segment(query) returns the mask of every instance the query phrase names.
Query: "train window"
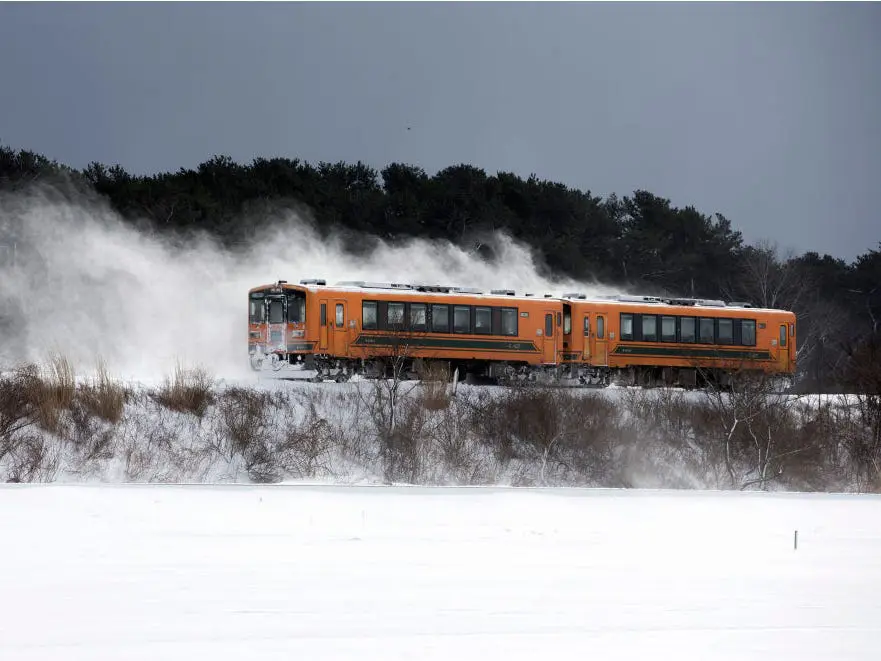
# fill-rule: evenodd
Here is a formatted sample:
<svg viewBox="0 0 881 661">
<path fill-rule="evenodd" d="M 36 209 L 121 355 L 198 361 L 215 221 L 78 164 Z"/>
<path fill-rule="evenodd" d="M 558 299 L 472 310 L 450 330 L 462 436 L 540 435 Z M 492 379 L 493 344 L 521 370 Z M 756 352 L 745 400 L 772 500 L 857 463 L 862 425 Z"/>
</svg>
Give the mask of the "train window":
<svg viewBox="0 0 881 661">
<path fill-rule="evenodd" d="M 326 303 L 321 303 L 320 308 L 320 326 L 327 326 L 327 307 Z"/>
<path fill-rule="evenodd" d="M 742 345 L 747 346 L 756 346 L 756 320 L 745 320 L 747 319 L 741 321 L 742 334 L 741 341 Z"/>
<path fill-rule="evenodd" d="M 781 325 L 779 334 L 780 338 L 779 342 L 781 347 L 785 347 L 787 344 L 787 330 L 786 325 Z"/>
<path fill-rule="evenodd" d="M 420 304 L 414 303 L 410 305 L 410 313 L 409 317 L 410 321 L 410 328 L 413 330 L 426 330 L 426 304 Z"/>
<path fill-rule="evenodd" d="M 642 326 L 643 340 L 648 341 L 657 341 L 657 315 L 652 315 L 642 314 Z"/>
<path fill-rule="evenodd" d="M 590 320 L 588 316 L 584 317 L 583 329 L 583 333 L 585 337 L 589 337 L 590 335 Z"/>
<path fill-rule="evenodd" d="M 730 319 L 718 319 L 718 336 L 717 340 L 719 344 L 724 344 L 728 345 L 733 344 L 733 321 Z"/>
<path fill-rule="evenodd" d="M 454 332 L 459 333 L 470 333 L 471 329 L 470 308 L 469 306 L 454 306 Z"/>
<path fill-rule="evenodd" d="M 269 323 L 274 324 L 284 323 L 285 319 L 284 308 L 284 303 L 283 299 L 268 299 L 269 309 Z"/>
<path fill-rule="evenodd" d="M 710 318 L 700 318 L 699 323 L 699 342 L 705 344 L 710 344 L 714 343 L 715 339 L 714 319 Z"/>
<path fill-rule="evenodd" d="M 364 301 L 362 304 L 362 328 L 366 330 L 377 329 L 377 321 L 378 317 L 377 310 L 377 302 L 373 301 Z"/>
<path fill-rule="evenodd" d="M 633 340 L 633 315 L 622 313 L 620 316 L 620 340 Z"/>
<path fill-rule="evenodd" d="M 672 316 L 661 316 L 661 340 L 665 342 L 676 342 L 676 318 Z"/>
<path fill-rule="evenodd" d="M 344 311 L 344 305 L 341 303 L 337 303 L 335 310 L 335 320 L 336 326 L 341 327 L 345 326 Z"/>
<path fill-rule="evenodd" d="M 388 328 L 399 328 L 403 327 L 404 319 L 404 303 L 394 302 L 388 303 L 387 320 Z"/>
<path fill-rule="evenodd" d="M 436 332 L 449 332 L 449 305 L 432 305 L 432 330 Z"/>
<path fill-rule="evenodd" d="M 597 339 L 604 339 L 604 316 L 597 316 Z"/>
<path fill-rule="evenodd" d="M 265 322 L 265 306 L 263 300 L 255 300 L 253 298 L 250 302 L 249 319 L 251 323 L 257 324 Z"/>
<path fill-rule="evenodd" d="M 572 331 L 572 324 L 571 311 L 568 307 L 564 310 L 563 317 L 563 333 L 569 335 Z"/>
<path fill-rule="evenodd" d="M 790 337 L 794 337 L 795 335 L 795 325 L 794 323 L 790 323 L 789 326 L 790 334 L 789 332 Z"/>
<path fill-rule="evenodd" d="M 491 323 L 492 319 L 491 308 L 487 307 L 475 307 L 475 326 L 474 331 L 478 334 L 489 334 L 492 332 Z"/>
<path fill-rule="evenodd" d="M 551 337 L 554 331 L 553 328 L 553 314 L 549 313 L 545 315 L 545 337 Z"/>
<path fill-rule="evenodd" d="M 502 335 L 511 336 L 518 336 L 518 329 L 517 308 L 501 308 L 501 315 Z"/>
<path fill-rule="evenodd" d="M 693 343 L 696 341 L 695 322 L 695 317 L 680 317 L 680 341 L 684 343 Z"/>
</svg>

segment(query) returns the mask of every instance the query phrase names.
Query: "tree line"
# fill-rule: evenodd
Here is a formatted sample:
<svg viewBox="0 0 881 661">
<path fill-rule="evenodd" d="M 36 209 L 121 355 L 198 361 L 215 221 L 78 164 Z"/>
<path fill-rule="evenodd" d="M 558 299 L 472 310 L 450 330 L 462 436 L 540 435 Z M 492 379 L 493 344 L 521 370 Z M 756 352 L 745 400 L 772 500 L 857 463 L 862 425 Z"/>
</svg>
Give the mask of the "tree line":
<svg viewBox="0 0 881 661">
<path fill-rule="evenodd" d="M 229 247 L 246 241 L 280 210 L 293 207 L 308 213 L 320 233 L 342 233 L 352 250 L 365 249 L 371 236 L 392 242 L 413 237 L 448 240 L 492 258 L 482 238 L 499 229 L 534 248 L 545 262 L 548 274 L 609 283 L 638 292 L 747 301 L 757 306 L 788 308 L 798 313 L 799 371 L 802 388 L 827 390 L 865 388 L 867 366 L 881 361 L 881 242 L 850 262 L 820 253 L 782 254 L 772 243 L 747 244 L 728 218 L 719 213 L 704 214 L 692 206 L 677 208 L 666 199 L 642 189 L 626 196 L 611 195 L 605 198 L 533 175 L 525 179 L 508 171 L 490 174 L 475 165 L 452 165 L 431 176 L 417 166 L 394 162 L 379 171 L 363 163 L 311 163 L 289 158 L 258 158 L 243 165 L 226 156 L 215 156 L 195 168 L 135 177 L 119 165 L 108 166 L 95 162 L 78 171 L 34 152 L 0 146 L 0 192 L 47 184 L 58 190 L 87 191 L 105 197 L 122 218 L 149 231 L 183 239 L 195 232 L 207 232 Z"/>
</svg>

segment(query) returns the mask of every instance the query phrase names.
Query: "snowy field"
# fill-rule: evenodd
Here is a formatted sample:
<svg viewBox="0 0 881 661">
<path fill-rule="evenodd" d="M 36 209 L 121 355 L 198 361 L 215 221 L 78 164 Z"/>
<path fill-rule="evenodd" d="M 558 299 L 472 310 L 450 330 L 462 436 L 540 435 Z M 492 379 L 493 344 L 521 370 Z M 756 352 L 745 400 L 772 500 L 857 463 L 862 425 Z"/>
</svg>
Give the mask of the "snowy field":
<svg viewBox="0 0 881 661">
<path fill-rule="evenodd" d="M 258 659 L 563 659 L 788 660 L 881 658 L 881 497 L 865 496 L 591 490 L 299 486 L 141 486 L 6 485 L 0 488 L 0 659 L 12 661 Z"/>
</svg>

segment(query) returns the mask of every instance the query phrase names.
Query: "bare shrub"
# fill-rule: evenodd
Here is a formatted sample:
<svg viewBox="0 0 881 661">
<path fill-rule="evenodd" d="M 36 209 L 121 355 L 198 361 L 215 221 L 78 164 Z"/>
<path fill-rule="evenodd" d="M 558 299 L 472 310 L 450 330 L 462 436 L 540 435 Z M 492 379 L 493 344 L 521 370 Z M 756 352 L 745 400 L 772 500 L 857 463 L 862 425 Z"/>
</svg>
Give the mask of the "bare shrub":
<svg viewBox="0 0 881 661">
<path fill-rule="evenodd" d="M 320 473 L 331 474 L 331 456 L 334 445 L 334 432 L 328 420 L 320 414 L 314 398 L 308 398 L 304 403 L 304 415 L 298 420 L 287 418 L 284 425 L 284 438 L 279 448 L 279 462 L 285 473 L 297 477 L 313 477 Z"/>
<path fill-rule="evenodd" d="M 497 466 L 490 453 L 482 451 L 484 447 L 474 436 L 468 425 L 467 418 L 467 403 L 453 400 L 445 408 L 435 409 L 430 405 L 426 409 L 432 413 L 428 418 L 424 432 L 425 436 L 424 449 L 424 478 L 435 483 L 476 485 L 490 483 L 498 477 Z"/>
<path fill-rule="evenodd" d="M 208 407 L 214 403 L 215 397 L 213 390 L 213 379 L 207 371 L 199 367 L 186 370 L 178 363 L 171 378 L 166 378 L 165 383 L 155 395 L 156 401 L 167 408 L 174 411 L 190 413 L 201 419 Z"/>
<path fill-rule="evenodd" d="M 17 434 L 33 424 L 34 402 L 32 395 L 34 387 L 34 381 L 38 378 L 36 367 L 32 366 L 25 366 L 17 369 L 10 374 L 0 377 L 0 460 L 13 449 Z"/>
<path fill-rule="evenodd" d="M 267 424 L 267 407 L 271 401 L 270 394 L 239 387 L 233 387 L 225 390 L 217 400 L 217 407 L 221 423 L 221 432 L 226 438 L 225 446 L 229 448 L 228 452 L 223 454 L 243 453 L 263 440 Z"/>
<path fill-rule="evenodd" d="M 18 439 L 8 456 L 6 481 L 15 483 L 46 482 L 53 480 L 59 464 L 58 452 L 56 448 L 52 448 L 41 435 L 30 433 Z"/>
</svg>

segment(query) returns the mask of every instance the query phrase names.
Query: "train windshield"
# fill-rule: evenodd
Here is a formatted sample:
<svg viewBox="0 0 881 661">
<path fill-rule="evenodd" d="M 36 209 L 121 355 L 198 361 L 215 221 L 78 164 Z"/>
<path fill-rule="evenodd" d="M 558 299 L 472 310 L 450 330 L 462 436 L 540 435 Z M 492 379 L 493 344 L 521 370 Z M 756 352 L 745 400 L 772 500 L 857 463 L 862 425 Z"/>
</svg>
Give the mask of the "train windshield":
<svg viewBox="0 0 881 661">
<path fill-rule="evenodd" d="M 265 322 L 265 304 L 264 295 L 261 293 L 255 293 L 250 295 L 249 306 L 249 321 L 253 324 L 257 324 Z"/>
<path fill-rule="evenodd" d="M 292 291 L 287 293 L 287 321 L 293 323 L 305 323 L 306 303 L 305 293 L 297 291 Z"/>
<path fill-rule="evenodd" d="M 249 298 L 249 318 L 251 324 L 269 323 L 273 324 L 292 323 L 304 323 L 306 314 L 306 297 L 304 292 L 296 291 L 288 291 L 281 293 L 276 290 L 272 292 L 268 291 L 252 292 Z"/>
<path fill-rule="evenodd" d="M 270 324 L 279 324 L 285 322 L 285 301 L 283 297 L 273 297 L 268 299 L 268 320 Z"/>
</svg>

